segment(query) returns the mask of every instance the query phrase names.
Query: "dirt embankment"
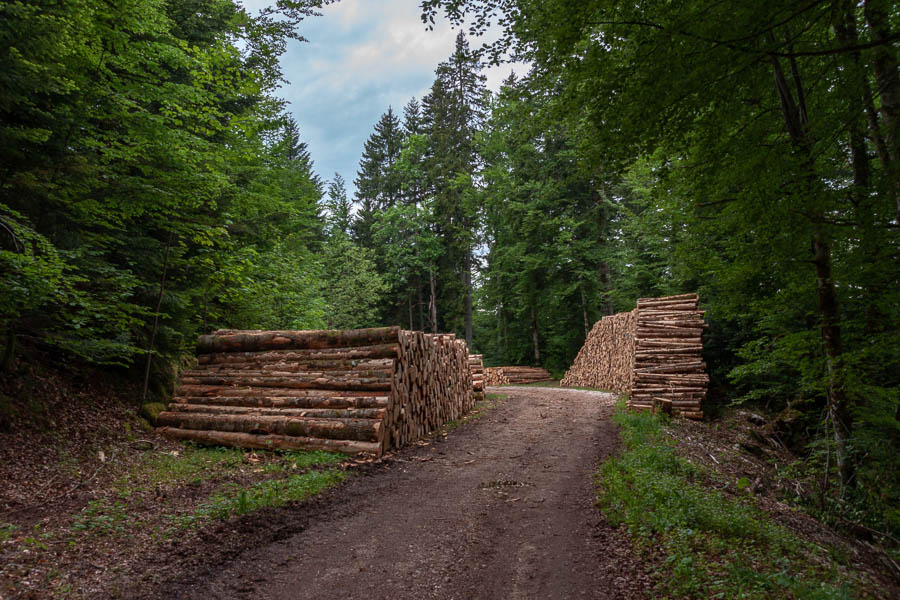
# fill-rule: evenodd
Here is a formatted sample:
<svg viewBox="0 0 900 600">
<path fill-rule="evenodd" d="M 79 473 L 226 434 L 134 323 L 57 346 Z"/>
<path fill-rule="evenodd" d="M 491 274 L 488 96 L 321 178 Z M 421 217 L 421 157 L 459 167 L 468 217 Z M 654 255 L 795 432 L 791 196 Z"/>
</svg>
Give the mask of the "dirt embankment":
<svg viewBox="0 0 900 600">
<path fill-rule="evenodd" d="M 617 450 L 620 438 L 610 419 L 615 398 L 604 393 L 541 388 L 503 388 L 509 397 L 477 423 L 394 456 L 318 501 L 300 507 L 246 516 L 160 558 L 151 578 L 131 581 L 129 596 L 143 598 L 389 598 L 393 599 L 458 598 L 644 598 L 650 583 L 632 554 L 625 533 L 606 524 L 595 506 L 592 475 L 599 461 Z"/>
</svg>

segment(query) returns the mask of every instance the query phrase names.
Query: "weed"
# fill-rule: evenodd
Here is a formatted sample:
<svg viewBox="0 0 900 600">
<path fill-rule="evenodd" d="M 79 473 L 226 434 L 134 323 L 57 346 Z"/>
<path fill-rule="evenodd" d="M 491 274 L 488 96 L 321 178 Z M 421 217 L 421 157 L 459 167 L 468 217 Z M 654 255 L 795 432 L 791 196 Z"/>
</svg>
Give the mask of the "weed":
<svg viewBox="0 0 900 600">
<path fill-rule="evenodd" d="M 264 481 L 247 488 L 239 488 L 233 487 L 227 492 L 211 497 L 191 514 L 172 518 L 175 524 L 180 528 L 187 528 L 199 525 L 212 520 L 226 519 L 234 515 L 246 514 L 265 507 L 280 507 L 292 502 L 303 500 L 320 493 L 344 480 L 347 474 L 342 471 L 333 469 L 324 471 L 317 471 L 291 476 L 284 479 Z"/>
<path fill-rule="evenodd" d="M 0 526 L 0 542 L 4 542 L 12 538 L 13 535 L 18 528 L 16 525 L 8 523 L 2 523 Z"/>
<path fill-rule="evenodd" d="M 836 563 L 820 548 L 801 542 L 750 503 L 749 498 L 733 501 L 720 492 L 708 490 L 697 483 L 703 474 L 695 465 L 677 455 L 671 443 L 663 438 L 663 419 L 648 414 L 627 412 L 621 403 L 614 418 L 621 428 L 627 452 L 602 464 L 598 478 L 599 502 L 612 524 L 626 524 L 640 549 L 649 556 L 661 551 L 666 558 L 655 574 L 660 595 L 672 597 L 753 598 L 781 597 L 835 599 L 850 598 L 850 588 L 841 582 Z M 737 488 L 745 487 L 749 482 L 739 482 Z"/>
<path fill-rule="evenodd" d="M 128 526 L 129 515 L 127 514 L 126 507 L 120 500 L 112 503 L 102 499 L 91 501 L 73 521 L 72 530 L 83 531 L 98 535 L 116 535 L 124 533 Z"/>
</svg>

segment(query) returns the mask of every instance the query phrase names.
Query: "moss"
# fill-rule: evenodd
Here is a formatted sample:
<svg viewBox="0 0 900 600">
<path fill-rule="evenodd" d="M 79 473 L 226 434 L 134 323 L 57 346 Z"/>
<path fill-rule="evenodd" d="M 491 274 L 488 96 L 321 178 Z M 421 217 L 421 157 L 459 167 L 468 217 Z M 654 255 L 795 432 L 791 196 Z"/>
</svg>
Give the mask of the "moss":
<svg viewBox="0 0 900 600">
<path fill-rule="evenodd" d="M 156 426 L 159 413 L 160 413 L 166 410 L 166 405 L 159 402 L 149 402 L 151 403 L 146 403 L 141 406 L 140 415 L 142 417 L 152 426 Z"/>
</svg>

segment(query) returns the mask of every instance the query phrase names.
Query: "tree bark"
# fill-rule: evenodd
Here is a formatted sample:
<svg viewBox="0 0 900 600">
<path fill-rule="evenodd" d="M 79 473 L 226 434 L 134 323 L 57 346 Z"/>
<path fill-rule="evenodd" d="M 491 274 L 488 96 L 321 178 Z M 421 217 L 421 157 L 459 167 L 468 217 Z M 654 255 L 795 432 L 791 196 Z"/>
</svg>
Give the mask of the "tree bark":
<svg viewBox="0 0 900 600">
<path fill-rule="evenodd" d="M 881 43 L 872 49 L 873 67 L 877 84 L 877 91 L 881 101 L 881 112 L 885 128 L 885 139 L 888 151 L 889 163 L 885 167 L 891 182 L 895 208 L 895 220 L 900 225 L 900 77 L 895 46 L 890 42 L 893 33 L 890 29 L 892 0 L 864 0 L 864 12 L 871 38 L 875 42 Z"/>
<path fill-rule="evenodd" d="M 539 335 L 536 312 L 532 301 L 531 310 L 531 327 L 534 355 L 535 364 L 540 364 L 541 358 Z"/>
<path fill-rule="evenodd" d="M 142 401 L 146 401 L 149 387 L 149 381 L 153 354 L 154 354 L 155 339 L 157 332 L 160 312 L 166 283 L 168 266 L 170 252 L 174 237 L 174 233 L 170 231 L 167 241 L 165 252 L 159 292 L 157 300 L 150 340 L 149 340 L 142 393 Z"/>
<path fill-rule="evenodd" d="M 297 349 L 317 349 L 336 348 L 396 343 L 400 329 L 396 327 L 369 328 L 367 329 L 349 330 L 297 331 L 240 331 L 224 330 L 212 335 L 199 336 L 197 346 L 197 353 L 238 352 Z"/>
<path fill-rule="evenodd" d="M 583 288 L 580 289 L 580 294 L 582 310 L 584 333 L 585 341 L 590 333 L 590 325 L 588 317 L 587 306 L 586 300 Z"/>
<path fill-rule="evenodd" d="M 804 195 L 812 201 L 814 208 L 810 217 L 813 224 L 812 252 L 816 275 L 818 310 L 825 357 L 826 393 L 827 411 L 833 426 L 836 460 L 843 488 L 855 484 L 855 466 L 848 452 L 848 444 L 853 429 L 844 382 L 840 319 L 831 265 L 830 243 L 823 229 L 824 210 L 817 198 L 820 193 L 811 149 L 812 141 L 809 137 L 807 122 L 808 116 L 795 59 L 790 59 L 796 93 L 796 99 L 785 77 L 778 58 L 772 54 L 771 60 L 775 77 L 775 85 L 781 104 L 786 128 L 790 136 L 792 146 L 804 166 L 798 177 Z"/>
<path fill-rule="evenodd" d="M 434 333 L 438 333 L 437 309 L 436 304 L 436 286 L 433 268 L 429 270 L 430 296 L 430 302 L 429 302 L 432 332 Z"/>
<path fill-rule="evenodd" d="M 465 336 L 466 344 L 470 350 L 473 346 L 473 313 L 472 290 L 472 272 L 471 251 L 467 249 L 464 264 L 465 305 Z"/>
</svg>

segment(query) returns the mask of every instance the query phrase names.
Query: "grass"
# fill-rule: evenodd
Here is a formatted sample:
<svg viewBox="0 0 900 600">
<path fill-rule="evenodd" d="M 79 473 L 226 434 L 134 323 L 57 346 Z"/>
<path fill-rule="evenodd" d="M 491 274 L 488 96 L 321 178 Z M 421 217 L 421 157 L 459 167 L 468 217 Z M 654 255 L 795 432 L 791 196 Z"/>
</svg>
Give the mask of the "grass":
<svg viewBox="0 0 900 600">
<path fill-rule="evenodd" d="M 347 455 L 321 451 L 249 452 L 242 449 L 185 445 L 181 450 L 150 455 L 119 478 L 112 488 L 113 496 L 94 500 L 72 517 L 70 529 L 90 537 L 124 535 L 133 527 L 142 525 L 132 512 L 135 494 L 161 488 L 173 488 L 205 481 L 258 474 L 266 479 L 253 484 L 220 484 L 214 494 L 195 506 L 187 516 L 166 513 L 164 504 L 159 516 L 165 522 L 174 522 L 181 528 L 201 525 L 214 519 L 225 519 L 232 515 L 243 514 L 268 506 L 281 506 L 287 503 L 307 498 L 342 481 L 345 475 L 342 471 L 325 467 L 344 461 Z M 0 528 L 0 539 L 11 536 L 14 528 Z M 281 473 L 291 473 L 287 478 Z"/>
<path fill-rule="evenodd" d="M 677 455 L 672 445 L 662 437 L 663 423 L 659 417 L 626 411 L 621 402 L 614 417 L 621 428 L 626 450 L 622 455 L 603 464 L 598 475 L 598 501 L 612 524 L 625 524 L 635 540 L 639 552 L 657 566 L 654 573 L 658 597 L 688 597 L 758 599 L 768 598 L 839 599 L 861 597 L 846 582 L 846 576 L 826 550 L 798 540 L 791 532 L 775 523 L 747 499 L 735 499 L 700 485 L 701 473 L 698 467 Z"/>
<path fill-rule="evenodd" d="M 186 445 L 183 450 L 171 453 L 159 453 L 144 461 L 120 478 L 114 486 L 121 496 L 126 497 L 133 491 L 149 489 L 160 484 L 170 485 L 174 483 L 197 483 L 229 475 L 244 467 L 249 456 L 253 462 L 249 463 L 254 470 L 269 473 L 275 473 L 293 470 L 304 470 L 314 466 L 338 463 L 346 458 L 344 454 L 322 451 L 248 452 L 237 448 L 213 447 L 202 447 Z"/>
<path fill-rule="evenodd" d="M 226 519 L 236 515 L 246 514 L 267 507 L 280 507 L 292 502 L 304 500 L 340 483 L 346 478 L 346 472 L 335 469 L 316 471 L 291 476 L 283 479 L 264 481 L 246 488 L 234 487 L 222 493 L 213 496 L 203 503 L 190 515 L 176 519 L 177 525 L 182 528 L 200 525 L 210 521 Z"/>
</svg>

